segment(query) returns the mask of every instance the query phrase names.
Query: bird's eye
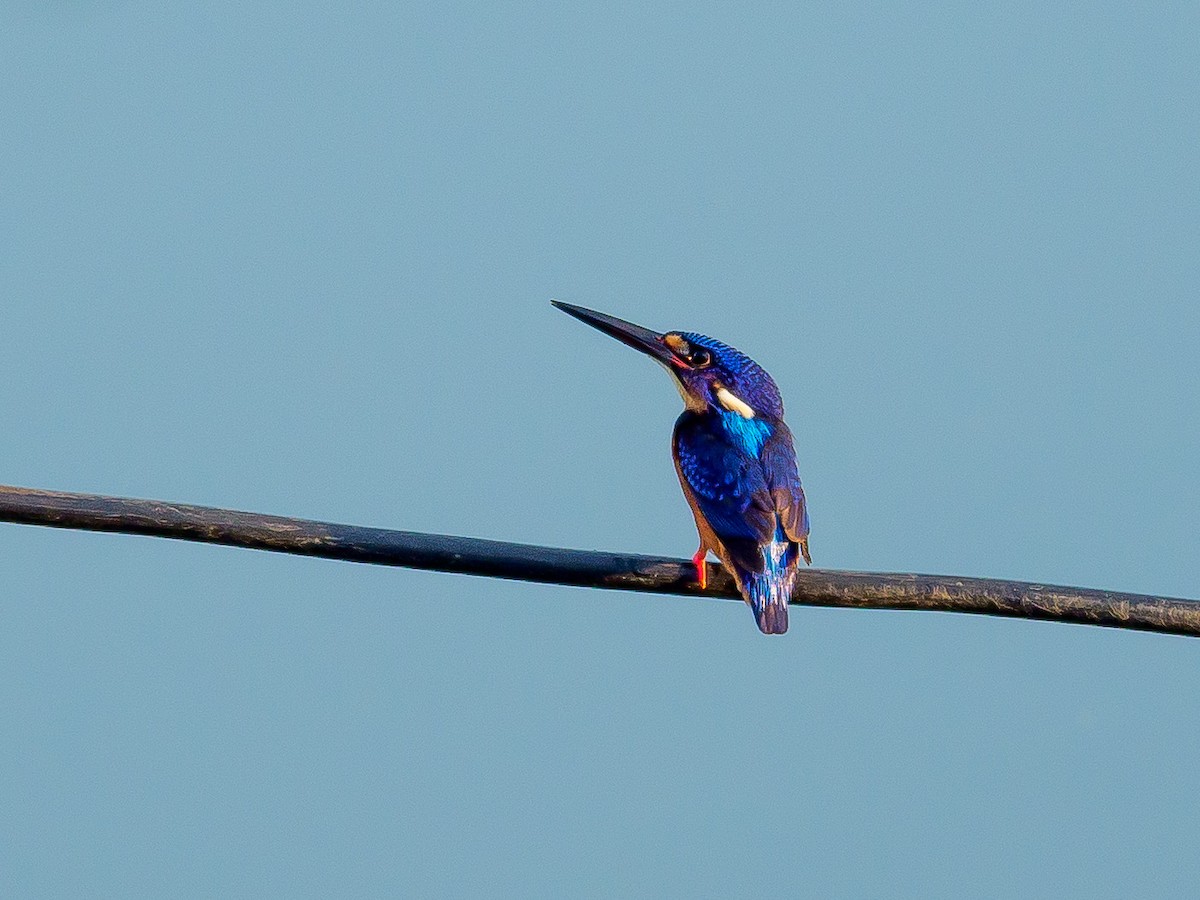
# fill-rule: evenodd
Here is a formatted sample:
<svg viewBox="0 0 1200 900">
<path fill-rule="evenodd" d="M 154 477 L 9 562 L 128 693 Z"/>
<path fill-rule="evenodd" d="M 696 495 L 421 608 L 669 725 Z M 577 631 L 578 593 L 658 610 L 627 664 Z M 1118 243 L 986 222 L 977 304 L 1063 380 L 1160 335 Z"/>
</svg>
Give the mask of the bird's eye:
<svg viewBox="0 0 1200 900">
<path fill-rule="evenodd" d="M 704 368 L 711 364 L 712 359 L 711 354 L 707 349 L 700 348 L 693 351 L 688 357 L 688 363 L 695 368 Z"/>
</svg>

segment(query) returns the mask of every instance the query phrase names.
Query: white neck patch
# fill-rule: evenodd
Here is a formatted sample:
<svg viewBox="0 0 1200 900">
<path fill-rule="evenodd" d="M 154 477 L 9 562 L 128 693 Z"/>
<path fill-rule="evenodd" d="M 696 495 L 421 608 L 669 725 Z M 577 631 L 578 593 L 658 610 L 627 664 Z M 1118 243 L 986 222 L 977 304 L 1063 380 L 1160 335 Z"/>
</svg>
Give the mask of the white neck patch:
<svg viewBox="0 0 1200 900">
<path fill-rule="evenodd" d="M 751 419 L 755 417 L 755 411 L 746 403 L 723 386 L 716 389 L 716 397 L 719 403 L 728 411 L 737 413 L 746 419 Z"/>
</svg>

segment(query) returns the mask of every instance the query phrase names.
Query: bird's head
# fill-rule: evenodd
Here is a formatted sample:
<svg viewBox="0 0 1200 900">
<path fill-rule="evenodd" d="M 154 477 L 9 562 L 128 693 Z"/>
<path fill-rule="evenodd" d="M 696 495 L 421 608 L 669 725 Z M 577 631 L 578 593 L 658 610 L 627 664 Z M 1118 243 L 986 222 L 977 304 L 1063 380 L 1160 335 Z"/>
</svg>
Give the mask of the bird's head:
<svg viewBox="0 0 1200 900">
<path fill-rule="evenodd" d="M 660 334 L 609 315 L 558 301 L 551 301 L 555 307 L 653 358 L 670 372 L 688 408 L 699 411 L 709 409 L 734 413 L 748 419 L 758 417 L 782 419 L 783 407 L 779 392 L 773 380 L 759 365 L 739 351 L 707 336 L 690 332 L 672 331 Z"/>
</svg>

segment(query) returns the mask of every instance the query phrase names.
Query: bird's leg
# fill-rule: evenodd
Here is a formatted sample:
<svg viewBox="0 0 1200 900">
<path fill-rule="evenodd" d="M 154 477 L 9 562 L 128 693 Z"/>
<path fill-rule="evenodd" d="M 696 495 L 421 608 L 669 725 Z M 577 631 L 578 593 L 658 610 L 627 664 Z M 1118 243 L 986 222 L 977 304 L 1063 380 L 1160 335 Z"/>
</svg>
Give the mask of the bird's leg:
<svg viewBox="0 0 1200 900">
<path fill-rule="evenodd" d="M 701 590 L 706 589 L 707 581 L 707 574 L 705 562 L 705 558 L 707 554 L 707 547 L 702 543 L 699 549 L 692 557 L 692 561 L 696 571 L 696 576 L 697 582 Z"/>
</svg>

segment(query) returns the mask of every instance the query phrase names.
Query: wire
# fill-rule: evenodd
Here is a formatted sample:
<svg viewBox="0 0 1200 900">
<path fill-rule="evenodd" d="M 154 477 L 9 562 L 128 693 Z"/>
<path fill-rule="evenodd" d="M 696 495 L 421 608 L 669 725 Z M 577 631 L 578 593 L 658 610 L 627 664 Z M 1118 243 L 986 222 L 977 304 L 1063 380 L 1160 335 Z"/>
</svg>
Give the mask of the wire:
<svg viewBox="0 0 1200 900">
<path fill-rule="evenodd" d="M 487 540 L 329 523 L 159 501 L 0 486 L 0 522 L 151 536 L 366 563 L 565 585 L 713 598 L 740 599 L 730 577 L 718 566 L 710 566 L 707 589 L 699 590 L 691 562 L 642 555 L 573 550 Z M 1200 605 L 1198 601 L 980 578 L 807 569 L 800 571 L 791 603 L 814 606 L 959 612 L 1077 623 L 1200 637 Z"/>
</svg>

